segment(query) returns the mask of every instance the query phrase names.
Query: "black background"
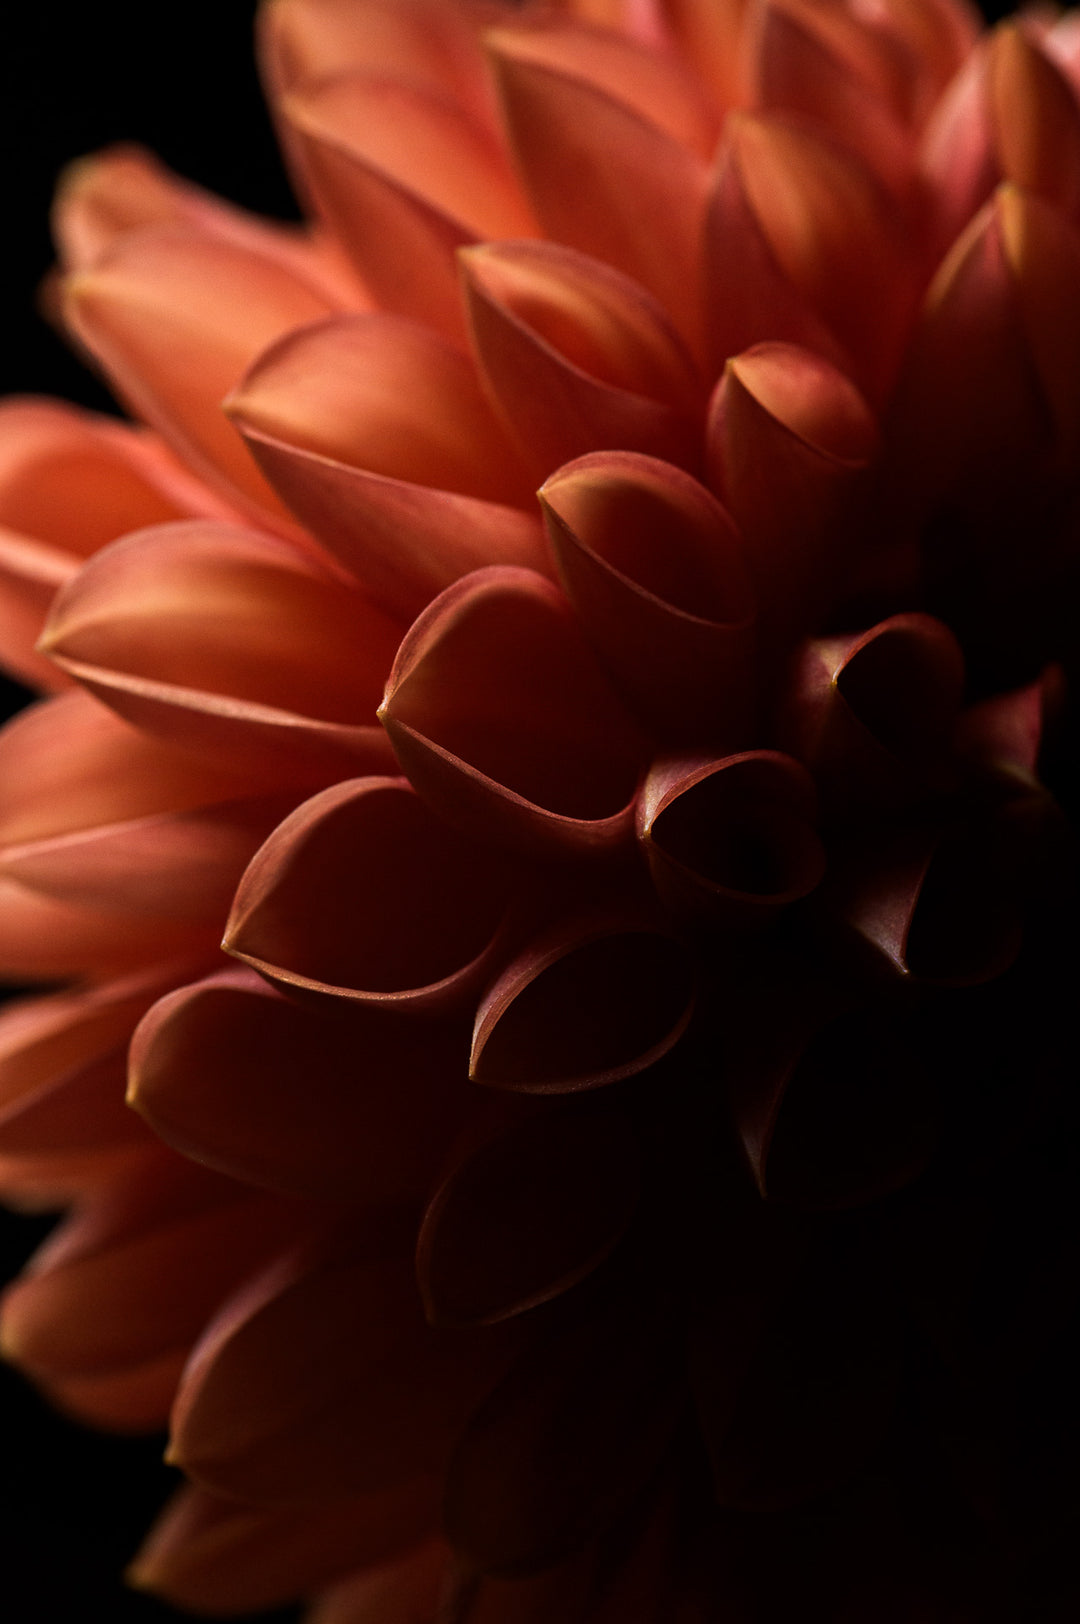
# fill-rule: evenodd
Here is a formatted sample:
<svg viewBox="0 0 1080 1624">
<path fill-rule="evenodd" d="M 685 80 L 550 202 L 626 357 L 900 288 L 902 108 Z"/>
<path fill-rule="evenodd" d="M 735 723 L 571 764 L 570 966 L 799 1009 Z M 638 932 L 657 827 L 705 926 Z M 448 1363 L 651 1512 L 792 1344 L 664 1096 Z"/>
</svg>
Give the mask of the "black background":
<svg viewBox="0 0 1080 1624">
<path fill-rule="evenodd" d="M 250 47 L 254 0 L 187 0 L 176 6 L 85 4 L 64 10 L 38 2 L 5 5 L 0 31 L 0 168 L 4 222 L 0 263 L 0 392 L 51 393 L 107 410 L 109 398 L 36 312 L 36 290 L 52 259 L 46 218 L 56 175 L 70 159 L 118 140 L 139 140 L 181 173 L 251 208 L 288 218 L 296 213 L 258 90 Z M 56 1418 L 14 1374 L 0 1367 L 0 1614 L 7 1624 L 73 1624 L 102 1617 L 112 1624 L 165 1624 L 182 1616 L 150 1599 L 124 1590 L 117 1577 L 172 1483 L 172 1475 L 160 1464 L 160 1440 L 109 1440 Z M 43 1221 L 0 1216 L 0 1279 L 9 1277 L 48 1227 Z M 1009 8 L 990 5 L 992 16 Z"/>
</svg>

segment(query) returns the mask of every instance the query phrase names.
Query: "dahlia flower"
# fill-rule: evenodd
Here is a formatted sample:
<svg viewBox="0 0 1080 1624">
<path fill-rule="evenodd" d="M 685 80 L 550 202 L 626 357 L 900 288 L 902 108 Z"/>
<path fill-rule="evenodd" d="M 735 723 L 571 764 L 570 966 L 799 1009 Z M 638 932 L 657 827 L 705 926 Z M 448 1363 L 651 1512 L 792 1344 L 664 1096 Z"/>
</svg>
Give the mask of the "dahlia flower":
<svg viewBox="0 0 1080 1624">
<path fill-rule="evenodd" d="M 258 37 L 264 83 L 309 224 L 295 229 L 245 215 L 127 146 L 79 161 L 59 187 L 55 313 L 133 419 L 124 423 L 37 398 L 0 406 L 0 654 L 44 695 L 0 734 L 0 973 L 45 988 L 0 1012 L 0 1187 L 9 1202 L 67 1213 L 2 1305 L 4 1350 L 64 1411 L 105 1429 L 161 1429 L 186 1482 L 134 1560 L 132 1580 L 191 1611 L 230 1616 L 304 1597 L 312 1624 L 633 1624 L 1013 1620 L 1074 1600 L 1076 1118 L 1073 1020 L 1080 466 L 1080 24 L 1037 7 L 987 34 L 960 0 L 266 0 Z"/>
</svg>

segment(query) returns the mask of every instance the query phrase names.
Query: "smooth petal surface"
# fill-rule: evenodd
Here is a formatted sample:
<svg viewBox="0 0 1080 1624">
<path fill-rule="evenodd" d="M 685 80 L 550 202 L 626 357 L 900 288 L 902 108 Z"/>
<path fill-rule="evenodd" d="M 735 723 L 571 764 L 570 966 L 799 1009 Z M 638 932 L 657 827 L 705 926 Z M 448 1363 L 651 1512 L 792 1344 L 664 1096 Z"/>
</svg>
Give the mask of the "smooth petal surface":
<svg viewBox="0 0 1080 1624">
<path fill-rule="evenodd" d="M 625 840 L 642 743 L 609 686 L 556 586 L 523 569 L 489 568 L 462 579 L 436 600 L 407 633 L 393 665 L 380 715 L 404 771 L 434 809 L 464 831 L 533 853 L 595 851 Z"/>
<path fill-rule="evenodd" d="M 4 528 L 0 528 L 0 665 L 17 679 L 46 692 L 67 687 L 70 680 L 35 648 L 55 592 L 76 571 L 76 561 L 60 550 Z"/>
<path fill-rule="evenodd" d="M 989 76 L 993 135 L 1002 175 L 1008 180 L 1056 205 L 1067 215 L 1074 216 L 1080 208 L 1080 111 L 1074 91 L 1053 61 L 1025 31 L 1014 24 L 1002 24 L 995 33 L 990 47 Z"/>
<path fill-rule="evenodd" d="M 432 1025 L 406 1026 L 380 1012 L 361 1011 L 346 1022 L 316 1015 L 284 1000 L 251 971 L 236 968 L 181 989 L 159 1002 L 139 1027 L 131 1047 L 129 1099 L 162 1139 L 183 1153 L 246 1182 L 291 1194 L 376 1204 L 417 1198 L 437 1168 L 450 1133 L 468 1112 L 466 1034 Z"/>
<path fill-rule="evenodd" d="M 563 585 L 587 632 L 627 698 L 649 728 L 665 739 L 695 736 L 737 745 L 751 719 L 753 703 L 754 596 L 738 531 L 721 505 L 696 480 L 669 465 L 638 454 L 596 453 L 564 467 L 546 482 L 540 494 L 552 550 Z"/>
<path fill-rule="evenodd" d="M 503 861 L 465 840 L 437 820 L 404 779 L 368 778 L 337 784 L 306 802 L 279 826 L 252 859 L 236 894 L 222 946 L 286 991 L 309 992 L 360 1005 L 415 1012 L 452 1008 L 480 986 L 508 906 L 510 877 Z M 325 899 L 317 910 L 310 908 L 313 894 Z"/>
</svg>

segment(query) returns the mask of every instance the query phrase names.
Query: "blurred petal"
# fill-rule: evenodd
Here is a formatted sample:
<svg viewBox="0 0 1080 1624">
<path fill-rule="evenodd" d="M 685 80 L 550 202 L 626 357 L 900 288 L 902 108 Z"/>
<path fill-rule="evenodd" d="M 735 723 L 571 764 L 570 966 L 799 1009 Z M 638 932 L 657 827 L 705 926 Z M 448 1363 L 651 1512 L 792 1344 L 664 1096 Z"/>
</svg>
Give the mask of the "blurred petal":
<svg viewBox="0 0 1080 1624">
<path fill-rule="evenodd" d="M 1062 73 L 1023 29 L 1013 24 L 1000 24 L 990 45 L 989 72 L 993 135 L 1003 178 L 1059 207 L 1067 216 L 1080 212 L 1080 112 L 1076 95 Z"/>
<path fill-rule="evenodd" d="M 46 692 L 68 686 L 70 681 L 56 666 L 35 648 L 55 592 L 75 571 L 78 563 L 59 549 L 0 527 L 0 665 L 17 679 Z"/>
<path fill-rule="evenodd" d="M 443 1593 L 447 1554 L 443 1541 L 437 1540 L 394 1562 L 367 1570 L 343 1582 L 320 1597 L 308 1617 L 308 1624 L 412 1624 L 419 1618 L 434 1616 Z"/>
</svg>

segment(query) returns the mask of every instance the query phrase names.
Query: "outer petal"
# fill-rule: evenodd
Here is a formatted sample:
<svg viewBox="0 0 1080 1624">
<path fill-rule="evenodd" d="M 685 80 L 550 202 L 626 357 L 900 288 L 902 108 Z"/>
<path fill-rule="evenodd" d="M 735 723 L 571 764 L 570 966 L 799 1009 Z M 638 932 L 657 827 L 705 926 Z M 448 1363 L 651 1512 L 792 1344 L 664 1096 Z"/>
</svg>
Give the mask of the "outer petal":
<svg viewBox="0 0 1080 1624">
<path fill-rule="evenodd" d="M 280 825 L 253 858 L 237 890 L 223 946 L 284 990 L 315 992 L 331 1000 L 412 1012 L 446 1008 L 475 993 L 490 965 L 493 943 L 508 908 L 508 876 L 504 862 L 465 840 L 434 817 L 405 779 L 367 778 L 338 784 L 309 800 Z"/>
<path fill-rule="evenodd" d="M 628 832 L 631 801 L 643 744 L 598 667 L 564 598 L 550 582 L 527 571 L 492 567 L 465 578 L 445 591 L 409 630 L 394 662 L 380 715 L 401 764 L 420 793 L 456 827 L 533 853 L 594 851 L 623 842 Z"/>
<path fill-rule="evenodd" d="M 559 470 L 540 491 L 551 546 L 563 584 L 586 630 L 633 707 L 661 738 L 703 737 L 738 744 L 751 718 L 753 702 L 754 600 L 739 534 L 722 506 L 690 476 L 665 463 L 630 453 L 609 452 L 590 455 Z"/>
<path fill-rule="evenodd" d="M 126 974 L 146 965 L 181 957 L 205 954 L 213 948 L 217 929 L 184 921 L 163 922 L 160 918 L 128 916 L 119 932 L 116 912 L 77 906 L 31 890 L 8 878 L 0 878 L 0 978 L 20 984 L 84 978 L 95 980 L 114 974 Z"/>
<path fill-rule="evenodd" d="M 161 1137 L 184 1154 L 242 1180 L 289 1194 L 351 1200 L 367 1206 L 417 1198 L 438 1168 L 448 1138 L 468 1111 L 467 1038 L 461 1031 L 432 1026 L 405 1026 L 380 1012 L 363 1011 L 347 1022 L 294 1007 L 248 970 L 222 972 L 162 999 L 138 1028 L 131 1049 L 130 1100 Z"/>
</svg>

